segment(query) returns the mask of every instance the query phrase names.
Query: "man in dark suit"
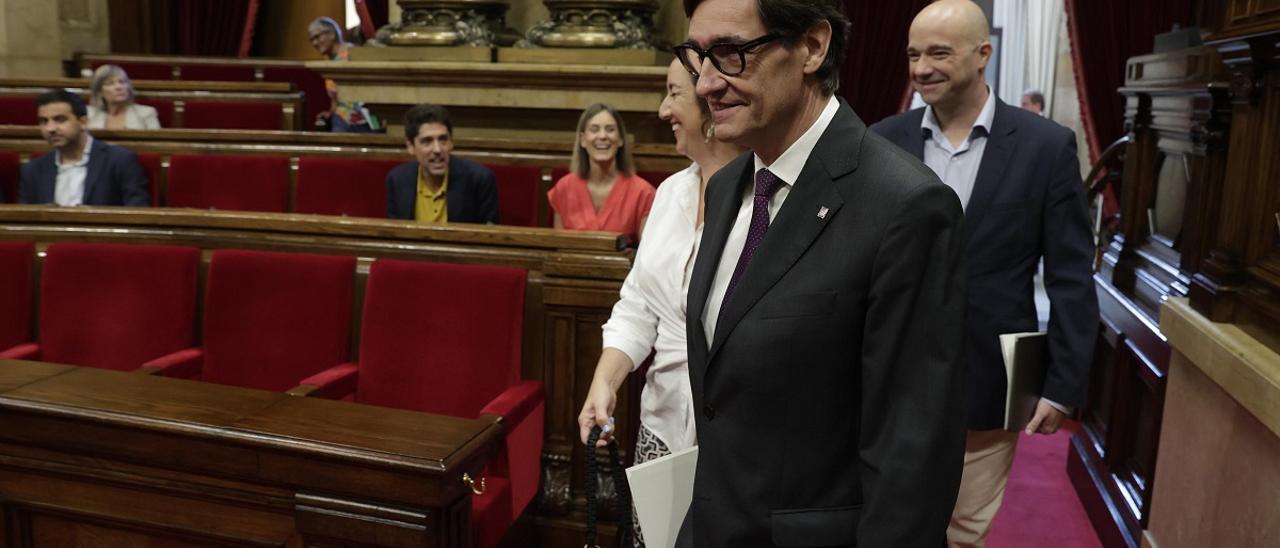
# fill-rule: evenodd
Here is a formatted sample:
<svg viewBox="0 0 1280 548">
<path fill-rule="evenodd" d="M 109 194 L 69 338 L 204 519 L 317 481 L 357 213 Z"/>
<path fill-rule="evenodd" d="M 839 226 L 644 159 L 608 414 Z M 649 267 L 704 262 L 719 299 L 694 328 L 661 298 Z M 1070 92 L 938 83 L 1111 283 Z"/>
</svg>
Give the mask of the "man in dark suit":
<svg viewBox="0 0 1280 548">
<path fill-rule="evenodd" d="M 991 51 L 987 21 L 980 8 L 968 0 L 943 0 L 926 7 L 913 22 L 908 45 L 912 83 L 928 106 L 886 119 L 871 128 L 929 165 L 965 204 L 965 244 L 969 295 L 965 357 L 967 370 L 968 426 L 964 476 L 948 536 L 953 547 L 981 546 L 1002 498 L 1019 434 L 1003 430 L 1006 378 L 998 335 L 1039 330 L 1032 280 L 1043 256 L 1045 287 L 1052 307 L 1048 326 L 1049 369 L 1035 416 L 1022 418 L 1026 433 L 1054 434 L 1071 409 L 1085 403 L 1089 363 L 1098 328 L 1098 308 L 1091 273 L 1092 247 L 1074 133 L 1051 121 L 998 100 L 985 83 L 984 73 Z"/>
<path fill-rule="evenodd" d="M 89 133 L 86 107 L 79 96 L 58 88 L 37 96 L 38 121 L 43 136 L 54 150 L 21 167 L 19 189 L 19 204 L 54 204 L 66 206 L 91 205 L 100 207 L 105 205 L 144 207 L 150 205 L 147 179 L 135 155 L 126 149 L 93 139 Z"/>
<path fill-rule="evenodd" d="M 685 0 L 690 21 L 688 41 L 677 48 L 677 55 L 697 79 L 696 92 L 710 103 L 716 138 L 751 149 L 714 175 L 706 192 L 705 225 L 688 293 L 689 369 L 699 448 L 693 499 L 677 545 L 695 547 L 815 546 L 940 547 L 959 481 L 964 434 L 960 383 L 964 296 L 959 201 L 919 162 L 868 130 L 848 105 L 834 97 L 849 26 L 840 0 Z"/>
<path fill-rule="evenodd" d="M 481 164 L 452 156 L 452 125 L 447 110 L 439 105 L 421 104 L 413 107 L 407 112 L 404 123 L 407 149 L 417 160 L 393 168 L 386 177 L 387 203 L 387 217 L 395 219 L 416 220 L 421 223 L 480 223 L 497 224 L 499 220 L 496 178 L 493 172 Z"/>
</svg>

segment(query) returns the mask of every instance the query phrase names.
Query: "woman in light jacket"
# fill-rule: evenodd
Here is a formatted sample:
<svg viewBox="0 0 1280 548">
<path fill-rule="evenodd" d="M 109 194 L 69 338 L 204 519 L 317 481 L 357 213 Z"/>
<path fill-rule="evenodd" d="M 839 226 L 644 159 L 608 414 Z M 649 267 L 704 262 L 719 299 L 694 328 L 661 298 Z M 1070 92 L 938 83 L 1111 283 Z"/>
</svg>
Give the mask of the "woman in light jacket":
<svg viewBox="0 0 1280 548">
<path fill-rule="evenodd" d="M 136 93 L 128 76 L 121 67 L 114 65 L 102 65 L 95 70 L 91 80 L 91 100 L 88 109 L 89 127 L 97 129 L 161 129 L 156 108 L 135 103 Z"/>
<path fill-rule="evenodd" d="M 583 444 L 594 425 L 611 425 L 617 391 L 629 373 L 635 370 L 653 350 L 654 360 L 647 372 L 640 402 L 640 427 L 636 436 L 635 463 L 639 464 L 696 445 L 685 331 L 687 291 L 702 230 L 705 188 L 712 175 L 742 152 L 742 148 L 716 141 L 708 105 L 694 93 L 695 81 L 677 60 L 669 66 L 666 95 L 658 116 L 671 125 L 678 151 L 693 161 L 691 166 L 667 178 L 657 190 L 632 267 L 622 287 L 620 297 L 603 329 L 603 350 L 578 421 Z M 636 546 L 643 546 L 643 538 L 636 522 Z"/>
</svg>

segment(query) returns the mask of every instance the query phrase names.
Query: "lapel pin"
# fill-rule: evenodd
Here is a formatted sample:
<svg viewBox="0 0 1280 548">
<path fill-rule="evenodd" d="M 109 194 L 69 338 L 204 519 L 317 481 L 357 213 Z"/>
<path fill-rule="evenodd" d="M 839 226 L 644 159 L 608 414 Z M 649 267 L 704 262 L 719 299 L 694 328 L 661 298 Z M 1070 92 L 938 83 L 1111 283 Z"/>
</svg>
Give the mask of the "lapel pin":
<svg viewBox="0 0 1280 548">
<path fill-rule="evenodd" d="M 817 218 L 824 221 L 829 211 L 829 210 L 826 206 L 821 206 L 817 213 Z"/>
</svg>

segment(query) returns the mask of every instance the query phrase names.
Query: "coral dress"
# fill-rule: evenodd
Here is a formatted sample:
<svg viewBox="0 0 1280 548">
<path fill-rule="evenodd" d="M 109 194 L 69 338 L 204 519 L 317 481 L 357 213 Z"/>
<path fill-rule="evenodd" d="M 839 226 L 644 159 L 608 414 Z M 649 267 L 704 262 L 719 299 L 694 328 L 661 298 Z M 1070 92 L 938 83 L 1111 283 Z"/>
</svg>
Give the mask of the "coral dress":
<svg viewBox="0 0 1280 548">
<path fill-rule="evenodd" d="M 547 194 L 550 207 L 560 216 L 564 228 L 574 230 L 590 230 L 620 232 L 631 242 L 638 242 L 641 220 L 648 216 L 655 194 L 654 186 L 639 176 L 619 175 L 600 210 L 596 212 L 585 180 L 572 172 L 560 179 Z"/>
</svg>

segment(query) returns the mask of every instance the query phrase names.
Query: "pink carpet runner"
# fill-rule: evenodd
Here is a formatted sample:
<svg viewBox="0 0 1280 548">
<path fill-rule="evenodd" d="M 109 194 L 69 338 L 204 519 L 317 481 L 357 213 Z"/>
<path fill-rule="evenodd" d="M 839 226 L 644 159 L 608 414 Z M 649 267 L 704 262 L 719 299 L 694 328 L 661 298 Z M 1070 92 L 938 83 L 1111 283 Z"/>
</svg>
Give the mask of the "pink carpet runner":
<svg viewBox="0 0 1280 548">
<path fill-rule="evenodd" d="M 994 521 L 986 543 L 987 548 L 1100 548 L 1101 545 L 1071 484 L 1066 471 L 1066 461 L 1071 431 L 1066 428 L 1051 436 L 1020 436 L 1004 501 Z"/>
</svg>

